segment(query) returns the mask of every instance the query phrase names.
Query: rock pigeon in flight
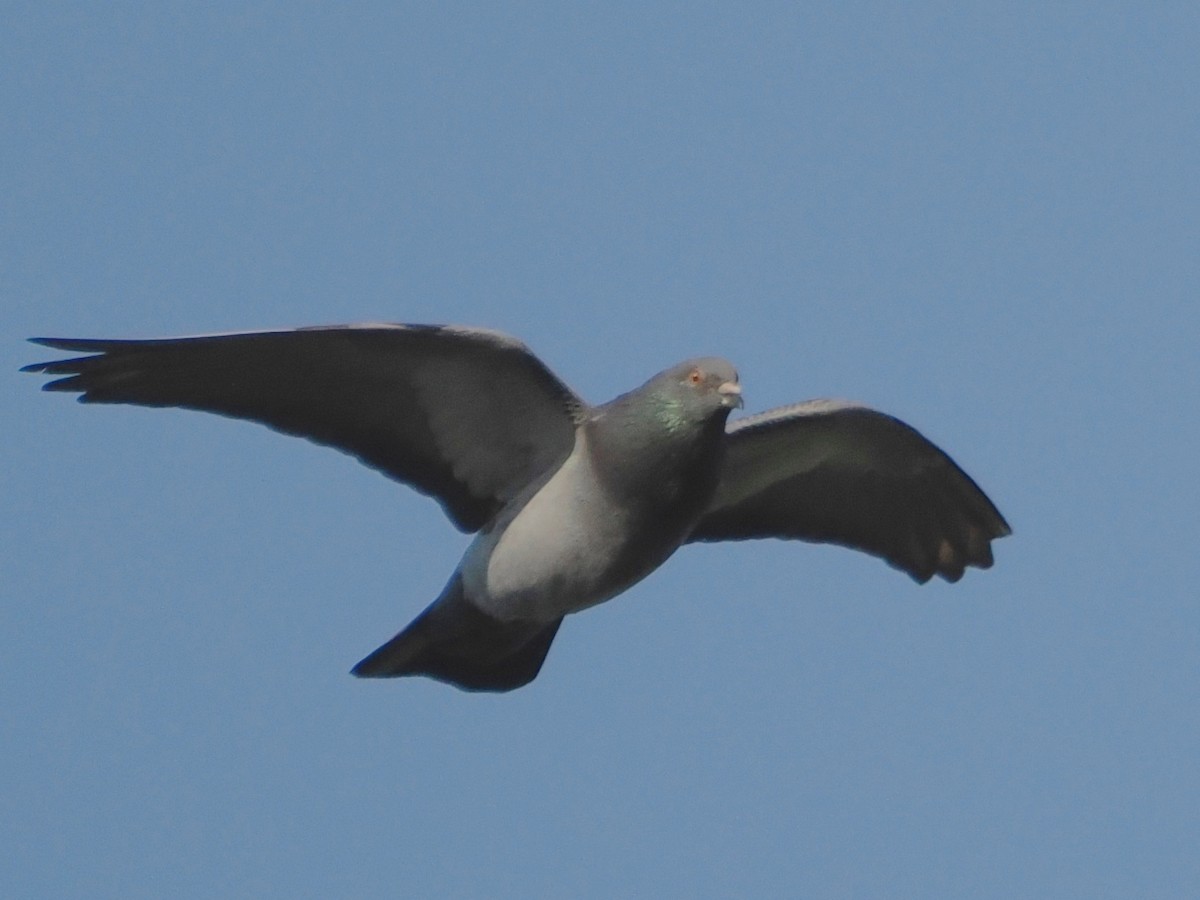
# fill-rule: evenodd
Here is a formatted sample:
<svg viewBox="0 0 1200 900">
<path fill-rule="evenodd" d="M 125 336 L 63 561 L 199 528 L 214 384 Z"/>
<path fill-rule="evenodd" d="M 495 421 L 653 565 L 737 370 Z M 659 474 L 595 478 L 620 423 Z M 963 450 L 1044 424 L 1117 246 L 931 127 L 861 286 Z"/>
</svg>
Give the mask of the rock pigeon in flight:
<svg viewBox="0 0 1200 900">
<path fill-rule="evenodd" d="M 33 339 L 41 345 L 88 355 L 25 366 L 24 370 L 56 376 L 44 389 L 80 393 L 79 401 L 193 409 L 249 420 L 350 453 L 364 463 L 438 500 L 455 526 L 476 535 L 439 597 L 404 630 L 353 667 L 358 677 L 428 676 L 470 691 L 509 691 L 535 679 L 564 616 L 612 598 L 647 576 L 685 542 L 776 537 L 839 544 L 877 556 L 923 583 L 935 575 L 956 582 L 968 566 L 992 566 L 991 542 L 1011 530 L 989 498 L 948 456 L 911 427 L 892 417 L 859 405 L 818 399 L 727 422 L 730 411 L 743 405 L 737 372 L 720 358 L 695 358 L 662 371 L 641 386 L 600 406 L 588 406 L 519 341 L 496 331 L 455 326 L 369 324 L 147 340 Z"/>
</svg>

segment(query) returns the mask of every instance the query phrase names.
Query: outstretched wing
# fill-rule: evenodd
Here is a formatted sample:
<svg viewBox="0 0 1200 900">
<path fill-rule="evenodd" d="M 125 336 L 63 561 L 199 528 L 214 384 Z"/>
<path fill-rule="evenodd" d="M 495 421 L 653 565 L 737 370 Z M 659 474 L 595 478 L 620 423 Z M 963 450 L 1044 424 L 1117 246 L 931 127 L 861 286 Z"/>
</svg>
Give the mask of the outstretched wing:
<svg viewBox="0 0 1200 900">
<path fill-rule="evenodd" d="M 80 392 L 80 401 L 194 409 L 252 421 L 347 452 L 389 476 L 437 498 L 456 525 L 466 531 L 478 530 L 510 498 L 569 454 L 574 442 L 574 428 L 585 404 L 519 341 L 497 332 L 451 326 L 399 325 L 351 325 L 150 340 L 33 339 L 37 344 L 90 355 L 26 366 L 24 370 L 63 377 L 45 384 L 44 390 Z"/>
<path fill-rule="evenodd" d="M 776 409 L 729 423 L 727 452 L 718 489 L 710 507 L 689 538 L 692 542 L 774 537 L 838 544 L 874 554 L 923 583 L 937 574 L 949 581 L 959 580 L 967 566 L 992 566 L 991 540 L 1011 534 L 1008 524 L 982 490 L 943 452 L 914 429 L 891 416 L 854 404 L 817 400 Z"/>
</svg>

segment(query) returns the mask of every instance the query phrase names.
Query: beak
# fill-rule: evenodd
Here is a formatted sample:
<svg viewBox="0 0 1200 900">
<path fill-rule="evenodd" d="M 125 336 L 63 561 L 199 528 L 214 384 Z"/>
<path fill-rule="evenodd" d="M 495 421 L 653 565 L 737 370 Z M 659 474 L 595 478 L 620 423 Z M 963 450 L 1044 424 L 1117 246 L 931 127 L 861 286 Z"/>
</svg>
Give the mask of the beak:
<svg viewBox="0 0 1200 900">
<path fill-rule="evenodd" d="M 742 408 L 744 404 L 741 395 L 741 388 L 739 384 L 730 380 L 721 384 L 717 388 L 717 393 L 722 396 L 722 401 L 725 406 Z"/>
</svg>

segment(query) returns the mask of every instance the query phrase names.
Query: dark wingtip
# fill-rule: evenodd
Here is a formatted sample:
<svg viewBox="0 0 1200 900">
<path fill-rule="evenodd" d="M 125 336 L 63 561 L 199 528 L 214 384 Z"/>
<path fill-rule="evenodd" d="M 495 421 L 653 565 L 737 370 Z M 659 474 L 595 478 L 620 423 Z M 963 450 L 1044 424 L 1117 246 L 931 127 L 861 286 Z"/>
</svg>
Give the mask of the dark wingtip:
<svg viewBox="0 0 1200 900">
<path fill-rule="evenodd" d="M 53 363 L 49 362 L 40 362 L 22 366 L 18 371 L 26 373 L 40 373 L 45 371 Z M 26 340 L 37 345 L 53 347 L 58 339 L 41 337 L 31 337 Z"/>
<path fill-rule="evenodd" d="M 70 351 L 100 351 L 113 342 L 101 339 L 79 338 L 31 337 L 26 339 L 32 343 L 56 349 Z"/>
<path fill-rule="evenodd" d="M 48 382 L 42 385 L 41 390 L 52 392 L 80 392 L 80 402 L 91 402 L 84 393 L 86 389 L 81 382 L 82 365 L 101 357 L 110 346 L 112 342 L 95 339 L 37 337 L 26 339 L 31 343 L 59 350 L 78 352 L 92 354 L 87 356 L 66 358 L 29 364 L 21 367 L 19 371 L 24 373 L 66 376 Z"/>
<path fill-rule="evenodd" d="M 43 337 L 33 337 L 26 339 L 31 343 L 61 350 L 91 352 L 102 352 L 101 345 L 105 342 L 86 339 L 52 338 Z M 61 359 L 29 364 L 21 367 L 19 371 L 23 373 L 40 374 L 61 374 L 68 373 L 75 376 L 74 366 L 80 361 L 76 359 Z M 80 390 L 76 386 L 67 384 L 72 378 L 67 378 L 48 382 L 41 387 L 45 391 L 65 391 Z"/>
<path fill-rule="evenodd" d="M 378 673 L 372 672 L 363 664 L 364 660 L 355 665 L 350 671 L 351 675 L 358 678 L 367 678 L 380 677 Z"/>
<path fill-rule="evenodd" d="M 393 668 L 383 664 L 380 658 L 380 654 L 376 651 L 361 660 L 350 669 L 350 674 L 358 678 L 379 678 L 396 677 L 409 673 L 397 671 Z"/>
<path fill-rule="evenodd" d="M 86 389 L 79 384 L 79 375 L 72 374 L 67 377 L 59 378 L 45 383 L 41 386 L 41 390 L 51 392 L 81 392 L 80 401 L 85 403 L 85 397 L 83 393 Z M 56 363 L 50 362 L 26 365 L 18 370 L 25 373 L 42 374 L 62 374 L 61 370 L 56 370 Z"/>
</svg>

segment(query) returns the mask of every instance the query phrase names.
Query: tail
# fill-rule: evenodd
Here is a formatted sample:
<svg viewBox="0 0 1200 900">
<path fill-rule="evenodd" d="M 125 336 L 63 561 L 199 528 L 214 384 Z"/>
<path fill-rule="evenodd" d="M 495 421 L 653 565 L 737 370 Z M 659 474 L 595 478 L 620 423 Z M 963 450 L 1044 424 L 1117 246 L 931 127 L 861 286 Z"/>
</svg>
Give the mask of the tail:
<svg viewBox="0 0 1200 900">
<path fill-rule="evenodd" d="M 485 614 L 463 596 L 460 574 L 455 573 L 440 596 L 406 628 L 357 664 L 351 671 L 357 677 L 379 678 L 421 675 L 448 683 L 467 691 L 505 692 L 521 687 L 534 679 L 542 666 L 562 619 L 549 622 L 503 622 Z"/>
</svg>

